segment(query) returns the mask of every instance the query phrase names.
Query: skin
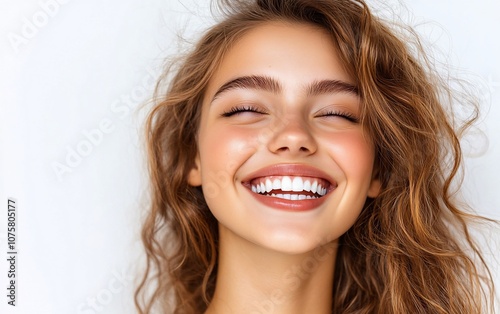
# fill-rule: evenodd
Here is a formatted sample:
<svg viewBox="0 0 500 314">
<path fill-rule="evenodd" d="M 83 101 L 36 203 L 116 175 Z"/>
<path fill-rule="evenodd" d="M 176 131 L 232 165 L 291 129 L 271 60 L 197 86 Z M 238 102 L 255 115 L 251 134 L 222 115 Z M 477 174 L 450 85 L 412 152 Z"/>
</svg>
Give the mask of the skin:
<svg viewBox="0 0 500 314">
<path fill-rule="evenodd" d="M 206 313 L 330 313 L 334 266 L 338 238 L 350 228 L 358 217 L 367 197 L 377 197 L 381 183 L 373 176 L 374 148 L 362 126 L 355 121 L 359 116 L 360 98 L 353 92 L 332 90 L 309 93 L 307 87 L 318 81 L 338 81 L 351 85 L 355 82 L 342 67 L 333 42 L 325 31 L 309 25 L 273 22 L 258 26 L 246 33 L 229 51 L 210 81 L 204 98 L 198 136 L 199 153 L 188 179 L 192 186 L 202 186 L 207 204 L 219 223 L 220 237 L 217 283 L 214 298 Z M 259 201 L 245 183 L 257 170 L 276 165 L 287 167 L 291 165 L 299 169 L 304 166 L 324 172 L 331 182 L 331 188 L 318 206 L 311 209 L 296 211 L 266 205 Z M 238 78 L 250 76 L 270 78 L 281 87 L 273 90 L 260 86 L 240 86 L 224 89 L 227 83 Z M 236 107 L 241 111 L 235 114 L 228 114 Z"/>
</svg>

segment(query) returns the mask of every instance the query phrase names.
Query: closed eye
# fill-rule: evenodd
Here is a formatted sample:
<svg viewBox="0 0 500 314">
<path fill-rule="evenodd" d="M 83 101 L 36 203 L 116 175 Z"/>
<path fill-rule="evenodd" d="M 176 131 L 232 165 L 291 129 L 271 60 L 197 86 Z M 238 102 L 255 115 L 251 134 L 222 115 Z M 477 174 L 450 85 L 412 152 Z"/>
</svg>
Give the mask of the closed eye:
<svg viewBox="0 0 500 314">
<path fill-rule="evenodd" d="M 322 113 L 316 116 L 317 117 L 338 117 L 343 118 L 349 121 L 354 123 L 358 123 L 359 121 L 359 119 L 351 113 L 350 112 L 338 111 L 329 110 L 327 111 Z"/>
<path fill-rule="evenodd" d="M 267 112 L 255 106 L 249 105 L 245 105 L 243 106 L 236 106 L 232 107 L 227 111 L 221 114 L 221 116 L 226 117 L 228 117 L 246 112 L 256 113 L 261 114 L 268 114 Z"/>
</svg>

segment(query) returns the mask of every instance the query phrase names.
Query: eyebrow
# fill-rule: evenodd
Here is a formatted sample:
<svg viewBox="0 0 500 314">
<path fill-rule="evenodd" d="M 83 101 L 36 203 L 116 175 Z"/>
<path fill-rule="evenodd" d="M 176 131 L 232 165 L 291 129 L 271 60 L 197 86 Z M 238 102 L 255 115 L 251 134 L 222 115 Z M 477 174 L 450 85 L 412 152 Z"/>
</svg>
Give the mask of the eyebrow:
<svg viewBox="0 0 500 314">
<path fill-rule="evenodd" d="M 340 80 L 319 80 L 321 81 L 316 81 L 311 84 L 307 86 L 307 95 L 312 96 L 324 94 L 329 93 L 344 93 L 353 94 L 359 97 L 359 92 L 358 87 L 354 85 Z"/>
<path fill-rule="evenodd" d="M 215 94 L 212 101 L 216 99 L 220 94 L 233 89 L 256 89 L 276 93 L 281 93 L 282 89 L 282 85 L 275 79 L 267 76 L 261 76 L 253 75 L 251 76 L 243 76 L 229 81 L 220 87 Z M 306 91 L 308 96 L 312 96 L 330 93 L 348 93 L 359 97 L 359 90 L 355 85 L 339 80 L 332 79 L 334 80 L 318 80 L 306 86 Z"/>
<path fill-rule="evenodd" d="M 239 77 L 228 82 L 223 85 L 218 89 L 213 98 L 214 99 L 222 93 L 234 89 L 257 89 L 271 92 L 276 93 L 280 93 L 282 90 L 281 84 L 276 80 L 270 77 L 264 76 L 257 76 L 254 75 L 250 76 L 245 76 Z"/>
</svg>

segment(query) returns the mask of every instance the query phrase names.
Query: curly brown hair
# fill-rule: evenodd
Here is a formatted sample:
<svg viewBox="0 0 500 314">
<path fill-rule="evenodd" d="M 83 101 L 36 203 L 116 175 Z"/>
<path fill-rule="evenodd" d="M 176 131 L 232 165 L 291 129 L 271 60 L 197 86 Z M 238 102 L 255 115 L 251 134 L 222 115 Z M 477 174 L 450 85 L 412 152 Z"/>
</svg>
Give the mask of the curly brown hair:
<svg viewBox="0 0 500 314">
<path fill-rule="evenodd" d="M 146 130 L 151 186 L 151 206 L 143 227 L 142 238 L 147 254 L 147 266 L 142 280 L 136 291 L 136 304 L 140 314 L 151 313 L 155 307 L 166 313 L 204 313 L 214 293 L 218 251 L 218 225 L 206 204 L 201 188 L 188 185 L 187 178 L 197 154 L 196 136 L 200 119 L 200 107 L 207 84 L 228 50 L 247 31 L 268 21 L 283 21 L 313 24 L 327 31 L 337 46 L 339 57 L 358 87 L 362 102 L 361 122 L 371 136 L 375 146 L 377 172 L 382 184 L 380 196 L 367 200 L 359 219 L 340 239 L 335 270 L 332 313 L 429 313 L 456 314 L 493 312 L 493 280 L 479 248 L 470 235 L 469 223 L 481 218 L 467 211 L 454 200 L 454 183 L 463 160 L 458 136 L 477 119 L 477 106 L 472 102 L 472 114 L 460 125 L 447 108 L 454 98 L 446 81 L 435 74 L 418 39 L 410 40 L 371 13 L 365 2 L 361 0 L 220 0 L 225 18 L 208 30 L 175 70 L 170 66 L 164 74 L 176 73 L 168 82 L 168 90 L 163 91 L 164 79 L 160 81 L 157 90 L 158 100 L 148 116 Z"/>
</svg>

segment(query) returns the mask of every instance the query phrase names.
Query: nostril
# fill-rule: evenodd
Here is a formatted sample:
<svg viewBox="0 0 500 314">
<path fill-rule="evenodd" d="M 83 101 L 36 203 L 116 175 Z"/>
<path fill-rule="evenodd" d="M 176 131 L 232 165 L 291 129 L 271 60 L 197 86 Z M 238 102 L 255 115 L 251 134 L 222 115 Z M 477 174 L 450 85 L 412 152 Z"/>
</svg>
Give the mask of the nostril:
<svg viewBox="0 0 500 314">
<path fill-rule="evenodd" d="M 291 155 L 300 154 L 313 154 L 317 149 L 317 144 L 313 135 L 307 128 L 301 125 L 297 126 L 296 124 L 289 123 L 285 129 L 281 129 L 273 134 L 268 143 L 268 147 L 272 152 L 276 153 L 293 154 Z"/>
</svg>

